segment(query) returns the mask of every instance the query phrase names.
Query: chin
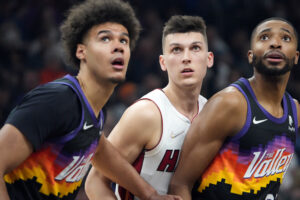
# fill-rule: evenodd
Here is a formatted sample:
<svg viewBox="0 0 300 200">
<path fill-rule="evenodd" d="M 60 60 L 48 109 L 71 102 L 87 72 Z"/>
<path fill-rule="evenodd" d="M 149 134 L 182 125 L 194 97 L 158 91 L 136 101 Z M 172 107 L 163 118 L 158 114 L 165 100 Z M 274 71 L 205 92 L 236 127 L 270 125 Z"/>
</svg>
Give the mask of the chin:
<svg viewBox="0 0 300 200">
<path fill-rule="evenodd" d="M 115 77 L 108 79 L 114 84 L 119 84 L 124 82 L 125 81 L 125 77 Z"/>
<path fill-rule="evenodd" d="M 191 81 L 187 81 L 189 82 L 182 83 L 182 86 L 190 88 L 190 87 L 194 88 L 192 87 L 196 87 L 201 84 L 199 82 Z"/>
<path fill-rule="evenodd" d="M 277 63 L 273 63 L 265 62 L 261 59 L 259 59 L 255 56 L 253 59 L 252 66 L 261 74 L 269 76 L 279 76 L 284 75 L 292 70 L 292 69 L 294 65 L 294 58 L 290 59 L 286 59 L 286 62 L 282 64 Z"/>
</svg>

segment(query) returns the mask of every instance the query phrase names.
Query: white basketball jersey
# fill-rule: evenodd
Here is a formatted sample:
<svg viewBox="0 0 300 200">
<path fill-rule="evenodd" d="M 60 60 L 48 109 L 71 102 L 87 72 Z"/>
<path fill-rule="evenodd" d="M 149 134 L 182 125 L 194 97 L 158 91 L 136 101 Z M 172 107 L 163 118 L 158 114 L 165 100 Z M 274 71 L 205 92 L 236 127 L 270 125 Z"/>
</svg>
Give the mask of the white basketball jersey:
<svg viewBox="0 0 300 200">
<path fill-rule="evenodd" d="M 170 180 L 175 170 L 183 142 L 186 134 L 191 124 L 190 120 L 178 111 L 175 108 L 171 103 L 163 91 L 159 89 L 156 89 L 145 95 L 139 100 L 149 100 L 155 103 L 159 110 L 161 115 L 162 125 L 162 129 L 161 138 L 158 144 L 153 149 L 149 150 L 143 150 L 133 165 L 144 179 L 161 194 L 165 194 L 167 193 Z M 117 190 L 120 190 L 121 199 L 139 199 L 123 189 L 117 187 Z M 203 96 L 199 95 L 198 102 L 198 114 L 207 100 Z"/>
</svg>

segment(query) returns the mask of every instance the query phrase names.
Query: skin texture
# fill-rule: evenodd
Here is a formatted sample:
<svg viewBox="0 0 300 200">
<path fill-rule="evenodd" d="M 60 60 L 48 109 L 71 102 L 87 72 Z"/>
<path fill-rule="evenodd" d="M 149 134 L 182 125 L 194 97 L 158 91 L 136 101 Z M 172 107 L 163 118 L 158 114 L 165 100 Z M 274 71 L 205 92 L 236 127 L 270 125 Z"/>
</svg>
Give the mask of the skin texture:
<svg viewBox="0 0 300 200">
<path fill-rule="evenodd" d="M 83 44 L 78 44 L 76 54 L 77 57 L 80 61 L 80 69 L 77 78 L 85 95 L 87 98 L 97 118 L 100 111 L 111 95 L 117 83 L 123 81 L 125 77 L 130 54 L 128 31 L 123 25 L 111 22 L 93 26 L 87 33 L 83 40 Z M 100 171 L 111 179 L 119 183 L 131 191 L 142 199 L 163 199 L 168 200 L 180 198 L 173 196 L 159 196 L 154 189 L 141 178 L 135 170 L 120 154 L 103 135 L 100 139 L 93 161 L 95 168 Z M 0 131 L 0 175 L 2 176 L 16 167 L 22 162 L 31 154 L 33 150 L 32 146 L 18 129 L 7 123 Z M 0 199 L 5 200 L 9 199 L 3 179 L 0 180 Z"/>
<path fill-rule="evenodd" d="M 186 200 L 191 199 L 191 191 L 194 184 L 200 177 L 218 152 L 226 138 L 233 136 L 242 128 L 246 120 L 247 104 L 243 95 L 235 87 L 228 87 L 213 96 L 206 104 L 201 112 L 196 118 L 191 126 L 184 142 L 181 157 L 178 166 L 170 184 L 169 191 L 172 194 L 177 194 L 181 196 Z M 285 22 L 278 20 L 273 20 L 262 23 L 258 26 L 251 43 L 251 49 L 248 53 L 248 57 L 249 63 L 255 65 L 253 58 L 261 59 L 264 68 L 270 71 L 281 71 L 288 63 L 288 59 L 293 60 L 292 64 L 297 64 L 299 55 L 297 48 L 297 42 L 293 28 Z M 259 103 L 272 115 L 278 118 L 283 115 L 283 109 L 281 104 L 290 73 L 289 71 L 281 75 L 275 76 L 271 76 L 266 72 L 260 74 L 254 65 L 254 75 L 249 79 L 250 83 Z M 285 56 L 281 59 L 273 59 L 267 56 L 267 55 L 273 52 L 278 52 Z M 297 108 L 298 118 L 299 125 L 299 103 L 295 100 Z"/>
<path fill-rule="evenodd" d="M 130 56 L 129 39 L 127 30 L 123 25 L 109 22 L 92 27 L 84 39 L 82 44 L 78 44 L 77 48 L 76 55 L 81 61 L 80 70 L 77 77 L 78 78 L 82 88 L 88 99 L 92 103 L 96 116 L 99 110 L 102 108 L 109 98 L 118 82 L 124 81 Z M 113 63 L 117 60 L 121 60 L 124 64 L 118 65 Z M 97 94 L 105 94 L 102 98 Z"/>
<path fill-rule="evenodd" d="M 195 32 L 189 32 L 185 33 L 180 33 L 170 34 L 165 37 L 164 54 L 159 57 L 160 64 L 162 70 L 168 73 L 169 82 L 163 90 L 168 98 L 176 109 L 182 114 L 192 121 L 198 110 L 198 97 L 200 92 L 203 79 L 206 73 L 207 67 L 213 66 L 213 54 L 207 50 L 207 45 L 201 33 Z M 144 149 L 153 149 L 159 142 L 162 131 L 162 122 L 159 110 L 153 102 L 146 100 L 141 100 L 132 105 L 126 110 L 118 123 L 109 135 L 108 139 L 121 153 L 129 163 L 133 163 Z M 88 176 L 86 184 L 86 191 L 89 198 L 94 200 L 99 199 L 116 199 L 116 198 L 110 187 L 110 181 L 97 171 L 92 169 Z"/>
<path fill-rule="evenodd" d="M 109 23 L 105 23 L 91 29 L 87 36 L 88 37 L 87 42 L 85 39 L 83 45 L 78 45 L 77 56 L 83 60 L 83 64 L 91 66 L 90 68 L 86 68 L 89 75 L 97 75 L 93 81 L 94 81 L 102 85 L 104 90 L 116 85 L 116 83 L 124 81 L 129 60 L 130 55 L 129 40 L 128 33 L 125 27 L 119 24 Z M 120 155 L 105 137 L 102 137 L 94 156 L 92 163 L 95 169 L 99 170 L 108 177 L 133 192 L 142 199 L 177 199 L 177 197 L 170 196 L 158 197 L 158 196 L 152 187 L 141 179 L 136 172 Z M 117 60 L 124 64 L 115 63 L 113 62 Z M 103 64 L 100 68 L 99 63 Z M 95 103 L 100 101 L 98 99 Z"/>
</svg>

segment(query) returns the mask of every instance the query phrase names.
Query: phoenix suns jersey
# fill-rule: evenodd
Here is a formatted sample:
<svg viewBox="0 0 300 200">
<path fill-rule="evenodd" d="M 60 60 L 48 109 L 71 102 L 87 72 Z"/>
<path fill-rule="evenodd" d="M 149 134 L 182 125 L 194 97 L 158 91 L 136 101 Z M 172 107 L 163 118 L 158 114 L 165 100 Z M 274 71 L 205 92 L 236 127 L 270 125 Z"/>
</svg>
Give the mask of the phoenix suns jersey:
<svg viewBox="0 0 300 200">
<path fill-rule="evenodd" d="M 259 104 L 248 80 L 244 78 L 242 78 L 231 85 L 235 87 L 243 94 L 247 102 L 247 115 L 246 122 L 240 132 L 225 142 L 219 152 L 203 174 L 199 183 L 197 183 L 193 189 L 193 199 L 214 200 L 275 200 L 285 173 L 294 155 L 294 148 L 298 126 L 296 106 L 293 100 L 289 94 L 285 93 L 282 101 L 283 111 L 283 116 L 279 118 L 273 116 Z"/>
<path fill-rule="evenodd" d="M 162 195 L 167 193 L 170 180 L 174 172 L 179 156 L 183 142 L 185 136 L 187 131 L 191 124 L 190 120 L 179 112 L 176 109 L 169 100 L 165 93 L 161 89 L 156 89 L 142 97 L 140 100 L 147 100 L 151 101 L 156 105 L 160 112 L 161 116 L 162 129 L 161 136 L 159 143 L 153 149 L 147 150 L 143 150 L 133 165 L 143 178 Z M 117 197 L 123 200 L 132 199 L 138 199 L 135 197 L 130 193 L 122 188 L 117 187 L 120 197 Z M 198 114 L 207 100 L 203 96 L 199 95 L 198 102 Z"/>
<path fill-rule="evenodd" d="M 83 93 L 77 81 L 74 77 L 68 75 L 63 78 L 41 86 L 43 89 L 35 91 L 35 98 L 41 99 L 44 94 L 50 91 L 60 91 L 62 93 L 68 92 L 66 99 L 79 98 L 78 105 L 79 108 L 77 114 L 80 121 L 76 128 L 68 132 L 61 134 L 57 134 L 53 133 L 54 137 L 49 136 L 41 145 L 37 145 L 33 137 L 37 137 L 37 133 L 29 133 L 32 135 L 25 135 L 29 141 L 33 144 L 34 150 L 32 154 L 22 163 L 12 171 L 4 176 L 9 195 L 12 200 L 19 200 L 23 199 L 30 200 L 71 200 L 75 198 L 82 182 L 90 166 L 90 162 L 96 149 L 100 137 L 104 119 L 102 111 L 101 110 L 98 120 L 93 112 L 91 107 Z M 21 108 L 17 108 L 12 114 L 14 116 L 22 114 Z M 61 120 L 68 117 L 68 113 L 65 113 Z M 26 126 L 26 119 L 24 119 L 23 125 Z M 46 112 L 41 115 L 47 115 Z M 12 119 L 12 124 L 14 124 Z"/>
</svg>

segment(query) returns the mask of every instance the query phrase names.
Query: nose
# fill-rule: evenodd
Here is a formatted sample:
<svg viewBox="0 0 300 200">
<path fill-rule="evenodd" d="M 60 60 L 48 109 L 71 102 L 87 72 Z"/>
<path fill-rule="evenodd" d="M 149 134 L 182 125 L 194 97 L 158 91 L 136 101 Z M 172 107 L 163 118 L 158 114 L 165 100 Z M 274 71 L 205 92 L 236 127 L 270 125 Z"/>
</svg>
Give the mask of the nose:
<svg viewBox="0 0 300 200">
<path fill-rule="evenodd" d="M 191 63 L 190 53 L 189 50 L 184 50 L 183 58 L 182 62 L 184 63 L 182 64 L 187 64 Z"/>
<path fill-rule="evenodd" d="M 274 37 L 271 41 L 270 47 L 273 49 L 276 49 L 281 48 L 282 44 L 281 43 L 281 38 L 277 37 Z"/>
<path fill-rule="evenodd" d="M 122 43 L 119 42 L 121 41 L 116 41 L 115 43 L 114 41 L 113 48 L 113 52 L 117 52 L 124 53 L 124 48 Z"/>
</svg>

